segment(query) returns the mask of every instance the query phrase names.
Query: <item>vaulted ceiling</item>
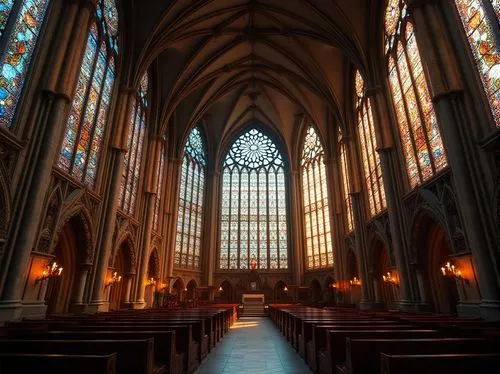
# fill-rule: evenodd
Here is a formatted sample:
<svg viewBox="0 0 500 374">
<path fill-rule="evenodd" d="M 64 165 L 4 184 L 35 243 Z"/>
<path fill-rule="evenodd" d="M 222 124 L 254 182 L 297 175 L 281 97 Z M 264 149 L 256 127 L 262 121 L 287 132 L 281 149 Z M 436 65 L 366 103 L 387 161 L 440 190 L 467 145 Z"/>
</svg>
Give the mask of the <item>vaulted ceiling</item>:
<svg viewBox="0 0 500 374">
<path fill-rule="evenodd" d="M 138 76 L 153 65 L 157 82 L 157 99 L 159 103 L 158 122 L 163 132 L 170 124 L 175 123 L 177 139 L 181 139 L 202 118 L 207 125 L 211 137 L 221 144 L 235 130 L 254 120 L 277 130 L 289 146 L 297 135 L 295 129 L 300 118 L 309 118 L 324 133 L 333 119 L 343 122 L 351 66 L 366 66 L 365 52 L 370 42 L 368 18 L 381 1 L 361 0 L 183 0 L 174 1 L 136 0 L 133 12 L 134 24 L 134 59 Z"/>
</svg>

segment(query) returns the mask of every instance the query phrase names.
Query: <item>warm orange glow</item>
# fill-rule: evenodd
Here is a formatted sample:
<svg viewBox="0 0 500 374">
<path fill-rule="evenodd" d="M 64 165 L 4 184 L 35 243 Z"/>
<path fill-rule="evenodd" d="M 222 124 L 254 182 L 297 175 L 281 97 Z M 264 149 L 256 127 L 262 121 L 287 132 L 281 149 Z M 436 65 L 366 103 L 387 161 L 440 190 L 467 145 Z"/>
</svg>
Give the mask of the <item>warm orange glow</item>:
<svg viewBox="0 0 500 374">
<path fill-rule="evenodd" d="M 349 281 L 351 286 L 361 286 L 361 282 L 359 278 L 355 277 L 352 277 L 354 278 Z"/>
<path fill-rule="evenodd" d="M 46 279 L 54 277 L 58 277 L 62 275 L 63 269 L 63 267 L 58 265 L 56 261 L 53 262 L 46 265 L 44 270 L 43 270 L 41 275 L 36 279 L 35 284 L 36 284 Z"/>
<path fill-rule="evenodd" d="M 120 282 L 122 278 L 120 274 L 119 276 L 116 270 L 113 274 L 112 278 L 106 283 L 105 288 L 110 287 L 112 285 Z"/>
<path fill-rule="evenodd" d="M 390 271 L 386 273 L 387 274 L 382 276 L 384 282 L 392 284 L 397 286 L 399 283 L 396 277 L 392 275 Z"/>
<path fill-rule="evenodd" d="M 251 322 L 235 322 L 233 326 L 231 326 L 231 329 L 247 328 L 251 328 L 256 327 L 259 325 L 259 322 L 253 321 Z"/>
<path fill-rule="evenodd" d="M 286 285 L 283 289 L 284 292 L 288 292 L 288 289 Z"/>
<path fill-rule="evenodd" d="M 457 278 L 457 279 L 462 278 L 462 273 L 455 265 L 448 261 L 445 265 L 440 268 L 443 276 L 449 276 Z"/>
</svg>

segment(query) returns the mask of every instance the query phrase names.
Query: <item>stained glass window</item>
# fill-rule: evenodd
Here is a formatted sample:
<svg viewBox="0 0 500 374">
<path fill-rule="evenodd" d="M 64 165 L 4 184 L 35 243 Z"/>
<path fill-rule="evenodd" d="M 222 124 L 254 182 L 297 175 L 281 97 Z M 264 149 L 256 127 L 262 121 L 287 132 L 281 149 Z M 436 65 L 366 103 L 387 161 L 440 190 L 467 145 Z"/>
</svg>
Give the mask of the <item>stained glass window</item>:
<svg viewBox="0 0 500 374">
<path fill-rule="evenodd" d="M 333 252 L 328 193 L 327 177 L 324 156 L 324 150 L 319 137 L 314 129 L 311 125 L 307 130 L 304 141 L 301 162 L 301 172 L 304 207 L 305 239 L 306 239 L 306 265 L 307 269 L 314 269 L 331 267 L 334 265 Z"/>
<path fill-rule="evenodd" d="M 100 1 L 96 10 L 99 22 L 92 24 L 87 39 L 87 43 L 82 62 L 80 74 L 67 123 L 64 137 L 57 165 L 61 169 L 68 173 L 74 178 L 91 188 L 95 186 L 106 125 L 108 120 L 112 91 L 116 73 L 115 63 L 117 56 L 117 30 L 111 26 L 110 22 L 118 23 L 115 4 L 111 0 L 106 2 Z M 113 7 L 113 19 L 102 16 L 102 11 L 107 7 Z"/>
<path fill-rule="evenodd" d="M 375 128 L 374 128 L 372 112 L 369 100 L 365 95 L 365 91 L 364 82 L 358 70 L 355 77 L 356 103 L 356 114 L 358 126 L 358 130 L 359 142 L 363 167 L 369 209 L 371 217 L 386 209 L 386 199 L 379 156 L 376 150 Z"/>
<path fill-rule="evenodd" d="M 18 105 L 38 38 L 48 8 L 49 0 L 0 0 L 0 127 L 10 128 Z"/>
<path fill-rule="evenodd" d="M 399 129 L 409 183 L 412 188 L 425 181 L 443 169 L 447 166 L 447 160 L 436 117 L 424 73 L 411 19 L 402 0 L 390 0 L 388 6 L 385 18 L 386 40 L 386 55 L 389 81 Z"/>
<path fill-rule="evenodd" d="M 500 53 L 499 55 L 500 46 L 498 42 L 500 35 L 499 24 L 500 4 L 500 0 L 454 0 L 464 27 L 480 77 L 494 117 L 497 127 L 500 127 Z"/>
<path fill-rule="evenodd" d="M 340 143 L 340 149 L 339 158 L 344 198 L 344 203 L 346 211 L 345 214 L 345 219 L 346 229 L 348 233 L 352 232 L 354 229 L 354 223 L 352 203 L 350 195 L 351 188 L 348 170 L 347 149 L 345 144 L 342 139 L 342 135 L 340 135 L 341 142 Z"/>
<path fill-rule="evenodd" d="M 131 108 L 130 125 L 130 131 L 128 139 L 127 152 L 124 158 L 124 163 L 122 183 L 120 193 L 119 207 L 125 214 L 133 215 L 135 211 L 137 194 L 141 168 L 142 155 L 144 140 L 146 129 L 146 114 L 148 103 L 147 99 L 148 95 L 149 79 L 146 72 L 141 80 L 138 92 L 136 96 L 134 104 Z"/>
<path fill-rule="evenodd" d="M 284 164 L 280 153 L 272 140 L 257 129 L 250 129 L 239 137 L 232 145 L 224 161 L 222 177 L 221 217 L 220 238 L 220 256 L 219 267 L 224 270 L 269 269 L 288 269 L 287 203 Z"/>
<path fill-rule="evenodd" d="M 160 205 L 162 193 L 163 178 L 164 160 L 165 156 L 164 152 L 164 147 L 162 146 L 158 167 L 157 181 L 156 184 L 157 185 L 156 190 L 155 200 L 154 207 L 153 230 L 157 232 L 159 227 L 160 221 Z"/>
<path fill-rule="evenodd" d="M 206 162 L 204 142 L 198 126 L 191 130 L 185 145 L 181 175 L 179 198 L 178 216 L 174 263 L 176 267 L 199 269 L 201 264 L 201 242 L 203 218 L 203 211 L 205 180 L 205 172 Z"/>
</svg>

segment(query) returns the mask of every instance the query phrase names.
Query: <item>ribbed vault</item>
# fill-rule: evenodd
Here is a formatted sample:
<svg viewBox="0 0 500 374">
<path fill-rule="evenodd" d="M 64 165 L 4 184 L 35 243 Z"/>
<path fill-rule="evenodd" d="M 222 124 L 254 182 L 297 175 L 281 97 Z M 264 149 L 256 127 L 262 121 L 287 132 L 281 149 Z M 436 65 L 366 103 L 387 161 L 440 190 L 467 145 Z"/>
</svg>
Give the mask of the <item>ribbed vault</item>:
<svg viewBox="0 0 500 374">
<path fill-rule="evenodd" d="M 361 0 L 289 0 L 285 1 L 265 0 L 236 0 L 170 1 L 162 6 L 156 1 L 136 1 L 134 18 L 141 27 L 134 35 L 137 65 L 137 77 L 150 66 L 155 66 L 156 81 L 159 82 L 156 101 L 159 107 L 157 128 L 165 133 L 170 125 L 175 127 L 175 142 L 179 150 L 187 133 L 198 121 L 203 120 L 209 129 L 209 137 L 213 139 L 225 139 L 234 131 L 253 121 L 273 127 L 279 131 L 289 146 L 292 142 L 297 116 L 308 118 L 324 133 L 331 118 L 343 121 L 347 79 L 350 64 L 365 66 L 363 52 L 366 41 L 365 20 L 371 1 Z"/>
</svg>

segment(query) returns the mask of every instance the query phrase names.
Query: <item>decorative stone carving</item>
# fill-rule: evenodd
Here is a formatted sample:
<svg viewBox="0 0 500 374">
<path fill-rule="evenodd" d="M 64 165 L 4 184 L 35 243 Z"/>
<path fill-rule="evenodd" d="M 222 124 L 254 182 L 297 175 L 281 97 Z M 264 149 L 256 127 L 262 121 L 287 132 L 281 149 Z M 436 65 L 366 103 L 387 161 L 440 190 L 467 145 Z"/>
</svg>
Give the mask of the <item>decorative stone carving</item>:
<svg viewBox="0 0 500 374">
<path fill-rule="evenodd" d="M 60 196 L 58 191 L 54 191 L 53 195 L 48 204 L 40 233 L 38 244 L 36 248 L 37 252 L 44 253 L 48 254 L 51 250 L 51 244 L 56 227 L 59 213 L 61 206 Z"/>
</svg>

